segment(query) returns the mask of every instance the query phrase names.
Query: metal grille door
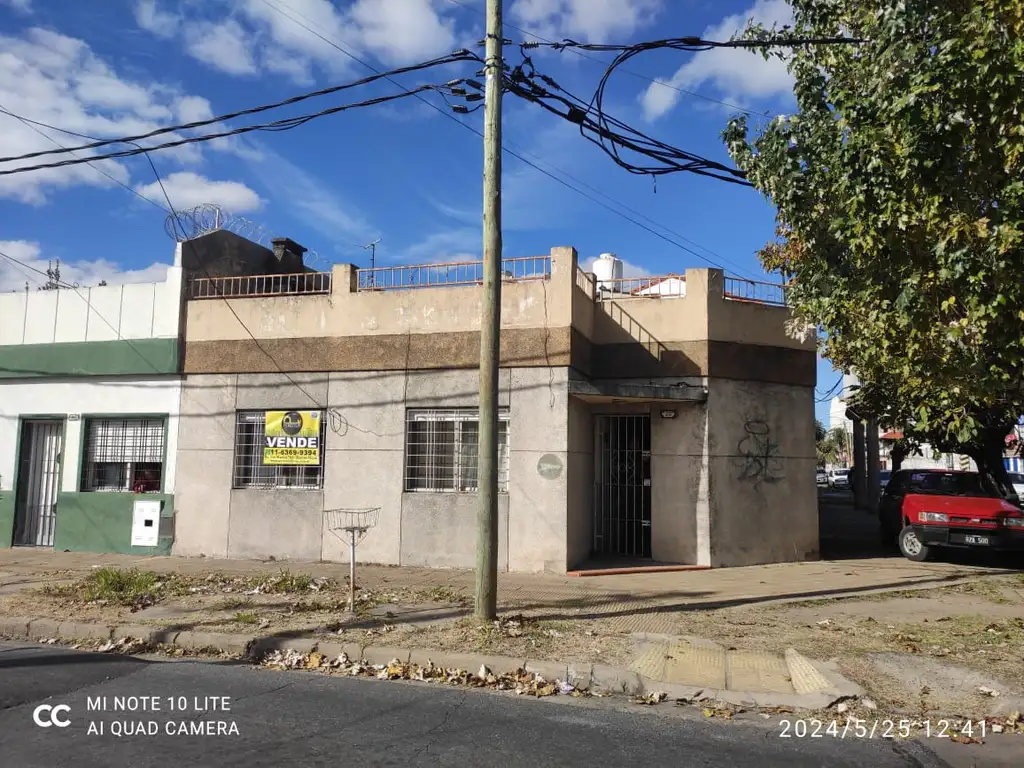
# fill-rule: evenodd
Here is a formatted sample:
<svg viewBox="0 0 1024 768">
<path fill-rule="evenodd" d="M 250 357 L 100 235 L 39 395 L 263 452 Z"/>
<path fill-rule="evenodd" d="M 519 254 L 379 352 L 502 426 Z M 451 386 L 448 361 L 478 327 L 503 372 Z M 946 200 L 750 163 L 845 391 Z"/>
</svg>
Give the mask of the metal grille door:
<svg viewBox="0 0 1024 768">
<path fill-rule="evenodd" d="M 596 416 L 594 543 L 594 554 L 646 558 L 651 557 L 651 421 L 648 415 Z"/>
<path fill-rule="evenodd" d="M 62 422 L 53 420 L 26 420 L 22 425 L 17 482 L 14 545 L 48 547 L 53 546 L 63 427 Z"/>
</svg>

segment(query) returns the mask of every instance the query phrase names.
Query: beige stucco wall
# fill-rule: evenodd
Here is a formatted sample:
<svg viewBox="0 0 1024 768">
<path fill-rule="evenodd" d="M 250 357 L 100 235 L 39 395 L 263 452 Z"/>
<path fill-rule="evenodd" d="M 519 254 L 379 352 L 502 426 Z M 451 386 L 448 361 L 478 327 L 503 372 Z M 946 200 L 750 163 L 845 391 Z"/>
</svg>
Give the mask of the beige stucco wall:
<svg viewBox="0 0 1024 768">
<path fill-rule="evenodd" d="M 709 382 L 709 436 L 711 565 L 719 567 L 817 559 L 819 548 L 817 492 L 814 476 L 815 461 L 813 388 L 716 379 Z"/>
<path fill-rule="evenodd" d="M 441 408 L 475 406 L 479 392 L 476 370 L 310 374 L 291 374 L 301 390 L 281 375 L 189 375 L 184 382 L 179 459 L 186 474 L 176 501 L 178 518 L 174 550 L 176 554 L 217 556 L 348 561 L 347 545 L 323 525 L 323 509 L 380 507 L 379 523 L 358 546 L 360 562 L 469 568 L 475 564 L 477 499 L 475 494 L 403 493 L 406 407 Z M 500 405 L 509 408 L 509 493 L 500 499 L 499 566 L 514 571 L 566 570 L 566 518 L 568 470 L 551 480 L 538 474 L 539 458 L 550 455 L 567 465 L 568 413 L 566 369 L 503 369 L 500 373 Z M 325 444 L 324 490 L 232 490 L 235 409 L 313 408 L 310 397 L 332 408 Z"/>
<path fill-rule="evenodd" d="M 187 338 L 189 342 L 249 339 L 249 335 L 239 320 L 258 338 L 296 338 L 407 334 L 434 334 L 479 330 L 483 295 L 482 287 L 469 285 L 378 291 L 354 291 L 353 265 L 341 264 L 333 267 L 331 294 L 190 301 L 187 307 Z M 502 281 L 502 325 L 507 328 L 567 327 L 571 321 L 571 300 L 575 269 L 575 252 L 570 248 L 554 248 L 551 252 L 551 274 L 548 280 Z"/>
</svg>

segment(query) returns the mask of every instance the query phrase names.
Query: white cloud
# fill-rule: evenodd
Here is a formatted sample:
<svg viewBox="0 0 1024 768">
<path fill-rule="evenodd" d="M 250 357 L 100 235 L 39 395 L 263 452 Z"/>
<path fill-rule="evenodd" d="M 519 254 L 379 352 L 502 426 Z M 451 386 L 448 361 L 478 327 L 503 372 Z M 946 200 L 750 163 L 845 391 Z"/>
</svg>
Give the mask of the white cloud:
<svg viewBox="0 0 1024 768">
<path fill-rule="evenodd" d="M 219 23 L 199 22 L 188 25 L 186 33 L 186 44 L 188 53 L 197 60 L 213 68 L 231 75 L 248 75 L 257 73 L 257 67 L 249 47 L 250 42 L 248 33 L 235 21 L 230 19 Z"/>
<path fill-rule="evenodd" d="M 206 203 L 216 204 L 234 213 L 241 213 L 258 209 L 262 206 L 262 201 L 258 194 L 242 183 L 231 181 L 215 181 L 191 172 L 175 172 L 163 179 L 163 186 L 175 210 L 181 211 Z M 136 186 L 136 191 L 148 198 L 163 202 L 164 198 L 160 184 L 155 181 L 149 184 Z"/>
<path fill-rule="evenodd" d="M 145 133 L 180 118 L 208 116 L 211 111 L 206 99 L 181 93 L 178 89 L 156 82 L 145 83 L 122 77 L 91 51 L 83 41 L 47 30 L 32 27 L 22 37 L 0 36 L 0 104 L 15 114 L 81 134 L 103 138 Z M 115 182 L 87 164 L 0 176 L 0 196 L 35 205 L 46 203 L 48 191 L 79 185 L 106 187 L 131 181 L 127 166 L 115 160 L 95 161 Z M 77 144 L 82 140 L 0 115 L 0 156 L 15 156 Z M 160 157 L 166 162 L 192 164 L 202 160 L 202 149 L 195 144 L 161 152 Z M 50 156 L 4 165 L 10 168 L 64 159 L 60 156 Z M 211 142 L 210 149 L 241 153 L 237 145 L 230 142 Z M 151 142 L 179 139 L 180 135 L 166 134 Z"/>
<path fill-rule="evenodd" d="M 394 253 L 383 252 L 389 259 L 403 264 L 426 264 L 471 261 L 481 261 L 482 239 L 481 228 L 466 227 L 435 232 L 423 239 Z"/>
<path fill-rule="evenodd" d="M 275 204 L 289 210 L 291 214 L 311 228 L 330 239 L 332 246 L 350 246 L 368 243 L 380 236 L 359 207 L 331 190 L 327 183 L 315 175 L 261 144 L 256 144 L 254 149 L 261 154 L 261 161 L 252 165 L 251 170 L 275 196 Z M 324 252 L 328 248 L 318 248 Z"/>
<path fill-rule="evenodd" d="M 158 6 L 156 0 L 137 0 L 134 10 L 136 22 L 142 28 L 160 37 L 167 39 L 174 37 L 177 32 L 181 19 L 179 15 L 163 11 Z"/>
<path fill-rule="evenodd" d="M 154 263 L 141 269 L 133 270 L 122 270 L 119 264 L 101 258 L 94 260 L 85 259 L 69 261 L 61 261 L 59 265 L 61 282 L 83 286 L 93 286 L 104 280 L 110 285 L 161 281 L 165 279 L 168 264 Z M 0 251 L 22 263 L 18 266 L 7 259 L 0 258 L 0 292 L 24 290 L 27 281 L 31 291 L 47 281 L 43 275 L 50 266 L 56 266 L 56 260 L 44 258 L 39 242 L 14 239 L 14 241 L 0 241 Z"/>
<path fill-rule="evenodd" d="M 303 86 L 312 83 L 315 69 L 332 79 L 348 73 L 356 64 L 338 46 L 363 59 L 371 55 L 391 66 L 411 63 L 446 53 L 458 45 L 454 17 L 460 7 L 445 0 L 350 0 L 344 4 L 323 0 L 240 0 L 221 4 L 223 17 L 210 18 L 212 3 L 188 3 L 183 6 L 184 19 L 159 10 L 155 0 L 138 0 L 135 17 L 139 26 L 163 37 L 173 36 L 175 27 L 182 33 L 187 51 L 195 58 L 228 74 L 242 76 L 261 71 L 282 75 Z"/>
<path fill-rule="evenodd" d="M 350 10 L 351 17 L 361 33 L 363 44 L 380 58 L 389 63 L 405 63 L 431 58 L 454 47 L 455 38 L 453 22 L 444 20 L 439 14 L 432 0 L 358 0 Z"/>
<path fill-rule="evenodd" d="M 542 37 L 549 39 L 558 39 L 569 37 L 585 42 L 609 42 L 613 35 L 623 39 L 652 22 L 662 8 L 662 0 L 515 0 L 510 9 L 510 15 L 513 21 Z"/>
<path fill-rule="evenodd" d="M 621 259 L 623 266 L 623 278 L 647 277 L 652 275 L 652 272 L 643 267 Z M 581 259 L 578 263 L 581 269 L 586 272 L 592 272 L 598 256 Z"/>
<path fill-rule="evenodd" d="M 676 88 L 694 90 L 708 84 L 714 87 L 725 99 L 734 103 L 752 99 L 766 99 L 792 94 L 793 78 L 787 71 L 785 63 L 777 59 L 765 61 L 759 53 L 741 50 L 715 49 L 694 54 L 667 82 Z M 742 13 L 729 16 L 717 24 L 709 27 L 702 33 L 705 39 L 726 40 L 744 29 L 750 19 L 768 27 L 792 22 L 792 12 L 787 0 L 757 0 L 753 7 Z M 653 120 L 665 114 L 675 106 L 681 95 L 678 91 L 660 84 L 651 84 L 640 98 L 647 119 Z"/>
<path fill-rule="evenodd" d="M 5 5 L 20 13 L 27 14 L 33 13 L 32 0 L 0 0 L 0 5 Z"/>
</svg>

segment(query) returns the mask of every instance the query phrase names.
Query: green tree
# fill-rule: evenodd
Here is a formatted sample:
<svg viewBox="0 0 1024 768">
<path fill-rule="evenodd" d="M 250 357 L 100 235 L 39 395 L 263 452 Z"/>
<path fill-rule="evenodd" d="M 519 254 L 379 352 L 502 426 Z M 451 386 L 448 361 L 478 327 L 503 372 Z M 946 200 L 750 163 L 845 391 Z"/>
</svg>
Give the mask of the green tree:
<svg viewBox="0 0 1024 768">
<path fill-rule="evenodd" d="M 777 239 L 761 252 L 763 265 L 791 277 L 790 299 L 798 326 L 824 332 L 823 352 L 841 370 L 855 370 L 863 385 L 851 398 L 858 409 L 904 430 L 910 442 L 928 442 L 941 451 L 967 453 L 1012 496 L 1002 459 L 1004 439 L 1024 409 L 1024 191 L 1024 0 L 792 0 L 794 26 L 774 31 L 752 26 L 746 35 L 849 36 L 867 41 L 856 45 L 810 45 L 765 52 L 787 58 L 795 80 L 796 112 L 776 119 L 755 136 L 743 117 L 731 120 L 723 136 L 732 158 L 777 209 Z"/>
</svg>

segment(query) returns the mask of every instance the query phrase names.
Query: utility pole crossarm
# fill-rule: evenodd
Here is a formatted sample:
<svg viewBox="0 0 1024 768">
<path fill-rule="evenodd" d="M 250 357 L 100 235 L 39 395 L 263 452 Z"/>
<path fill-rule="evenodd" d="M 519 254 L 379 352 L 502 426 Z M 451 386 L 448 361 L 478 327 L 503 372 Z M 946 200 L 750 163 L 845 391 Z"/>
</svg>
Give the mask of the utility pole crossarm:
<svg viewBox="0 0 1024 768">
<path fill-rule="evenodd" d="M 479 503 L 475 611 L 476 617 L 483 620 L 495 620 L 497 611 L 498 487 L 498 372 L 499 367 L 502 239 L 501 216 L 501 131 L 503 72 L 503 41 L 502 0 L 486 0 L 486 29 L 484 131 L 483 230 L 483 293 L 480 344 L 479 439 L 478 480 Z"/>
</svg>

